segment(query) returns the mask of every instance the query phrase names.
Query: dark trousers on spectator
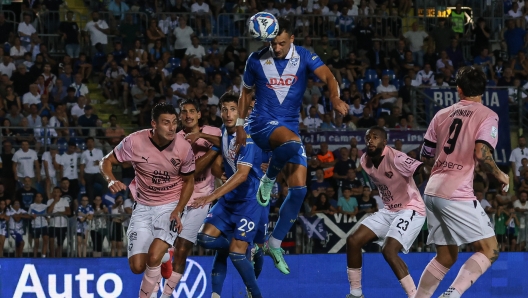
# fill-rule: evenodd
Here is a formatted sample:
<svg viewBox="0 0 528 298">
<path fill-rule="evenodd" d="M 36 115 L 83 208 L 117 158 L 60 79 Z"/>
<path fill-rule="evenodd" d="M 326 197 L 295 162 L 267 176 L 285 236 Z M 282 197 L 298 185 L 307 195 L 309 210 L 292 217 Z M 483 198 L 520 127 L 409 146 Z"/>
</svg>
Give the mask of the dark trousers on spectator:
<svg viewBox="0 0 528 298">
<path fill-rule="evenodd" d="M 69 179 L 69 184 L 70 182 L 69 189 L 71 194 L 73 194 L 74 198 L 73 196 L 72 200 L 77 200 L 79 195 L 80 190 L 79 181 L 78 179 Z"/>
<path fill-rule="evenodd" d="M 107 183 L 106 181 L 100 173 L 92 174 L 84 173 L 84 176 L 86 193 L 89 199 L 91 205 L 95 196 L 94 189 L 95 182 L 101 185 L 102 189 L 102 194 L 104 195 L 107 191 Z"/>
</svg>

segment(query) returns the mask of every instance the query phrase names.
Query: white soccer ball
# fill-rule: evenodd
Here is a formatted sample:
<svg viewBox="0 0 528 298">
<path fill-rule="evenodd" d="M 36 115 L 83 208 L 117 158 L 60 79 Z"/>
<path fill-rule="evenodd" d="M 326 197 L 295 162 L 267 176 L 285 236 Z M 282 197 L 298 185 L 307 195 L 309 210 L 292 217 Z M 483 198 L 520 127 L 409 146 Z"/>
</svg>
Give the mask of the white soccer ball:
<svg viewBox="0 0 528 298">
<path fill-rule="evenodd" d="M 251 17 L 248 22 L 249 32 L 252 37 L 260 41 L 270 41 L 276 37 L 279 31 L 278 21 L 273 14 L 266 12 L 259 12 Z"/>
</svg>

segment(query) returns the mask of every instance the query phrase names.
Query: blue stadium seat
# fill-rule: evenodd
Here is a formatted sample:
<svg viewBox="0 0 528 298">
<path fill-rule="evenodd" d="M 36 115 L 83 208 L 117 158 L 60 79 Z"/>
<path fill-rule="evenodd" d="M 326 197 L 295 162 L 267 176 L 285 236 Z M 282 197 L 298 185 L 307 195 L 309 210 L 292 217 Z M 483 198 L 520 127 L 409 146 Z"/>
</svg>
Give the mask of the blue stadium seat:
<svg viewBox="0 0 528 298">
<path fill-rule="evenodd" d="M 382 71 L 382 75 L 388 75 L 390 80 L 394 80 L 396 77 L 396 75 L 394 71 L 389 69 L 387 69 Z"/>
<path fill-rule="evenodd" d="M 395 86 L 398 91 L 400 88 L 400 80 L 396 79 L 394 79 L 389 83 Z"/>
<path fill-rule="evenodd" d="M 361 92 L 362 92 L 364 84 L 366 81 L 363 79 L 357 79 L 355 83 L 356 83 L 358 91 Z"/>
<path fill-rule="evenodd" d="M 372 69 L 367 69 L 365 73 L 365 79 L 368 80 L 373 80 L 378 79 L 377 73 L 376 70 Z"/>
<path fill-rule="evenodd" d="M 169 59 L 169 63 L 174 67 L 178 67 L 180 66 L 181 60 L 178 58 L 174 57 Z"/>
<path fill-rule="evenodd" d="M 374 85 L 373 87 L 375 91 L 377 88 L 381 83 L 381 79 L 375 79 L 376 80 L 373 80 Z"/>
<path fill-rule="evenodd" d="M 57 142 L 58 152 L 61 156 L 64 152 L 66 152 L 68 146 L 67 142 L 65 138 L 60 138 Z"/>
</svg>

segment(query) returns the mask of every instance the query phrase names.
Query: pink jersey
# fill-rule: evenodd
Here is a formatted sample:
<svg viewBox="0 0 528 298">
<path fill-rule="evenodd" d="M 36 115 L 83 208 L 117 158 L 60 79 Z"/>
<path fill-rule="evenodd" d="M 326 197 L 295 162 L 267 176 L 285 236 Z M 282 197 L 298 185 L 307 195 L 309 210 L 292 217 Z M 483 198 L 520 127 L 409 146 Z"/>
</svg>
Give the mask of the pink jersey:
<svg viewBox="0 0 528 298">
<path fill-rule="evenodd" d="M 414 172 L 422 163 L 393 148 L 386 146 L 382 153 L 384 157 L 377 169 L 373 164 L 370 157 L 366 153 L 362 155 L 360 160 L 362 168 L 369 176 L 378 189 L 384 203 L 385 208 L 393 212 L 408 209 L 413 210 L 420 214 L 425 216 L 425 205 L 418 190 L 413 178 Z"/>
<path fill-rule="evenodd" d="M 144 205 L 152 206 L 156 206 L 178 201 L 180 197 L 182 186 L 182 174 L 192 174 L 195 168 L 194 156 L 189 142 L 180 135 L 176 134 L 175 138 L 169 145 L 164 148 L 160 148 L 154 144 L 151 139 L 152 135 L 152 129 L 146 129 L 131 134 L 121 141 L 113 151 L 116 157 L 119 162 L 131 162 L 135 170 L 136 175 L 129 188 L 135 200 Z"/>
<path fill-rule="evenodd" d="M 451 200 L 463 201 L 475 200 L 473 185 L 473 175 L 475 164 L 474 150 L 476 141 L 487 144 L 494 149 L 498 139 L 498 118 L 497 114 L 482 104 L 465 100 L 463 100 L 438 112 L 433 118 L 425 135 L 424 148 L 421 155 L 434 156 L 435 163 L 432 169 L 430 178 L 425 189 L 425 194 Z"/>
<path fill-rule="evenodd" d="M 214 189 L 214 181 L 215 177 L 211 173 L 211 167 L 207 167 L 200 175 L 194 177 L 195 182 L 194 191 L 188 204 L 189 205 L 197 198 L 205 196 L 210 194 Z M 204 139 L 199 138 L 192 146 L 192 149 L 195 157 L 195 161 L 207 153 L 207 152 L 213 145 L 213 144 Z M 203 133 L 220 137 L 221 135 L 221 130 L 218 128 L 210 126 L 203 126 L 200 131 Z M 183 130 L 178 133 L 183 137 L 186 134 Z"/>
</svg>

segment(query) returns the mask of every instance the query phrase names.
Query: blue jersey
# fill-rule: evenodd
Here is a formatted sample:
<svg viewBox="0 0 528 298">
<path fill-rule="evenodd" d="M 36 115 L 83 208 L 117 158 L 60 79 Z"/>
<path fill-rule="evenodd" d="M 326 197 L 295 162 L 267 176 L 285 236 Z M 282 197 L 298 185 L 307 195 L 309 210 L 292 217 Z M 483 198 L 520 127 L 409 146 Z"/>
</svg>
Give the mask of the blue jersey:
<svg viewBox="0 0 528 298">
<path fill-rule="evenodd" d="M 256 200 L 256 195 L 263 173 L 260 167 L 262 163 L 262 150 L 256 145 L 254 143 L 246 128 L 247 136 L 246 145 L 241 147 L 238 154 L 235 154 L 235 148 L 236 134 L 229 135 L 226 128 L 222 127 L 222 138 L 221 136 L 222 145 L 219 151 L 220 151 L 223 157 L 225 174 L 228 179 L 236 173 L 238 164 L 249 166 L 252 168 L 251 169 L 246 180 L 232 191 L 224 195 L 224 199 L 231 202 L 238 201 Z"/>
<path fill-rule="evenodd" d="M 254 88 L 256 100 L 253 112 L 250 114 L 248 122 L 253 132 L 253 126 L 261 125 L 271 122 L 286 126 L 297 133 L 299 124 L 299 115 L 310 72 L 314 72 L 318 68 L 324 64 L 318 56 L 299 46 L 292 46 L 285 59 L 277 59 L 273 57 L 273 52 L 268 48 L 252 53 L 247 60 L 243 78 L 243 83 L 246 88 Z"/>
</svg>

